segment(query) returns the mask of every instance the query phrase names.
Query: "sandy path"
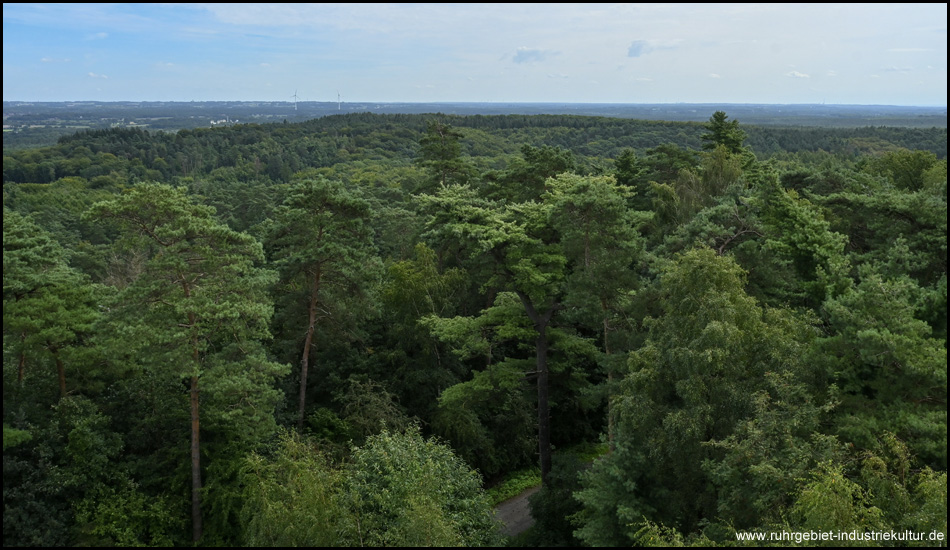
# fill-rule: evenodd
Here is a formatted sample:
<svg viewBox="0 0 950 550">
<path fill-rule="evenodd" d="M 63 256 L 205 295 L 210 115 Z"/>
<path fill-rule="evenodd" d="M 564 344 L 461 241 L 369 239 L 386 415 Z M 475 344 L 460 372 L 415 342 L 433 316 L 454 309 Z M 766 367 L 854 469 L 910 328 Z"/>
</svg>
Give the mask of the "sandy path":
<svg viewBox="0 0 950 550">
<path fill-rule="evenodd" d="M 540 486 L 529 489 L 516 496 L 509 499 L 501 503 L 495 508 L 496 514 L 496 519 L 503 524 L 502 532 L 508 536 L 513 536 L 521 533 L 529 528 L 534 524 L 534 520 L 530 514 L 530 507 L 528 498 L 539 490 Z"/>
</svg>

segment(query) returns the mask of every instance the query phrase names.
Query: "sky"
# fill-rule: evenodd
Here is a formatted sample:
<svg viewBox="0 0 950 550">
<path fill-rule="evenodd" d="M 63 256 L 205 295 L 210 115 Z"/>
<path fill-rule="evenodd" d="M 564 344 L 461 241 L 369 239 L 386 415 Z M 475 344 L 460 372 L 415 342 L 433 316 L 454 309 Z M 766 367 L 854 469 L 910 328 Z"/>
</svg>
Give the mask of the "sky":
<svg viewBox="0 0 950 550">
<path fill-rule="evenodd" d="M 8 101 L 293 101 L 394 102 L 668 103 L 853 104 L 936 106 L 947 105 L 947 4 L 164 4 L 3 4 L 3 100 Z"/>
</svg>

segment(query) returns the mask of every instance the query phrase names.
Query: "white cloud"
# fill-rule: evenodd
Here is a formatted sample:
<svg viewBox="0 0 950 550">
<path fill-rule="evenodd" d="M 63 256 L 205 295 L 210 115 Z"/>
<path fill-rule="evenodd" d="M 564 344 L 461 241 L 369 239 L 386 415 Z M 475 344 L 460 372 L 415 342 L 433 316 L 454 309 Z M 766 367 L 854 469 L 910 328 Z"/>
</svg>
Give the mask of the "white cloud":
<svg viewBox="0 0 950 550">
<path fill-rule="evenodd" d="M 717 78 L 722 78 L 721 75 L 714 73 L 710 73 L 709 76 L 710 78 L 714 78 L 719 79 Z"/>
<path fill-rule="evenodd" d="M 108 76 L 91 72 L 87 73 L 87 77 L 93 78 L 108 79 Z"/>
<path fill-rule="evenodd" d="M 794 78 L 810 78 L 810 75 L 796 71 L 791 71 L 788 73 L 786 73 L 786 76 Z"/>
</svg>

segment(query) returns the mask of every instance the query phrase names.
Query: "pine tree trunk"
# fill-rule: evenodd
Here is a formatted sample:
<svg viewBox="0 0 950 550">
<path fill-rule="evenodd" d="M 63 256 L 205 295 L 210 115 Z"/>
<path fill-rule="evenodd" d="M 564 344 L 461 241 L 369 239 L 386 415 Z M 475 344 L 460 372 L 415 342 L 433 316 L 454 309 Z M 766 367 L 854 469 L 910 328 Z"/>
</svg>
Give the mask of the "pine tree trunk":
<svg viewBox="0 0 950 550">
<path fill-rule="evenodd" d="M 538 335 L 536 341 L 536 360 L 538 405 L 538 433 L 539 455 L 542 482 L 543 486 L 551 469 L 551 460 L 549 390 L 549 383 L 547 359 L 548 351 L 548 344 L 546 336 L 546 329 L 550 324 L 556 311 L 562 307 L 556 300 L 552 303 L 549 309 L 542 314 L 536 309 L 528 295 L 520 291 L 514 290 L 521 300 L 527 314 L 533 322 Z"/>
<path fill-rule="evenodd" d="M 65 370 L 63 362 L 58 353 L 58 349 L 50 344 L 49 349 L 54 358 L 56 366 L 60 392 L 60 399 L 65 398 L 67 394 Z"/>
<path fill-rule="evenodd" d="M 542 485 L 546 484 L 548 475 L 551 469 L 550 417 L 548 392 L 549 388 L 547 359 L 548 345 L 546 334 L 546 323 L 537 327 L 538 335 L 536 343 L 536 349 L 538 408 L 538 430 L 539 452 Z"/>
<path fill-rule="evenodd" d="M 614 399 L 613 392 L 613 369 L 609 359 L 610 353 L 608 338 L 609 330 L 609 325 L 606 305 L 602 300 L 602 309 L 604 313 L 603 322 L 604 341 L 603 342 L 605 356 L 607 359 L 606 363 L 608 368 L 608 389 L 607 404 L 608 426 L 608 452 L 613 452 L 614 448 L 614 427 L 613 404 Z"/>
<path fill-rule="evenodd" d="M 199 385 L 200 352 L 198 342 L 198 338 L 195 332 L 197 325 L 197 315 L 193 312 L 188 312 L 188 321 L 192 331 L 193 363 L 193 373 L 191 377 L 190 394 L 191 443 L 190 447 L 192 482 L 192 510 L 193 542 L 197 543 L 202 536 L 201 491 L 202 487 L 201 472 L 200 447 Z M 186 299 L 191 299 L 191 288 L 187 281 L 182 281 L 182 288 Z"/>
<path fill-rule="evenodd" d="M 306 402 L 306 395 L 309 366 L 309 360 L 315 327 L 321 276 L 321 272 L 319 268 L 313 277 L 310 300 L 308 306 L 308 327 L 302 352 L 299 396 L 298 429 L 299 434 L 303 432 L 305 418 Z"/>
<path fill-rule="evenodd" d="M 198 542 L 202 535 L 201 494 L 202 483 L 201 479 L 199 431 L 200 427 L 199 416 L 199 379 L 196 375 L 191 377 L 190 398 L 191 422 L 191 460 L 192 482 L 192 511 L 193 533 L 193 542 Z"/>
<path fill-rule="evenodd" d="M 26 354 L 22 347 L 19 356 L 17 374 L 17 379 L 18 383 L 22 385 L 25 376 L 25 372 Z M 21 335 L 21 342 L 25 340 L 25 333 Z"/>
</svg>

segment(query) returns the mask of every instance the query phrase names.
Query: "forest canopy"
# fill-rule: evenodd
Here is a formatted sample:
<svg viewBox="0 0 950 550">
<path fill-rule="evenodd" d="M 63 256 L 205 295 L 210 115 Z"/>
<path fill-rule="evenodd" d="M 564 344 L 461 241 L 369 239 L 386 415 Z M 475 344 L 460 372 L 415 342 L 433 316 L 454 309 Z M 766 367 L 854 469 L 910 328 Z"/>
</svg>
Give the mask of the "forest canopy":
<svg viewBox="0 0 950 550">
<path fill-rule="evenodd" d="M 480 546 L 505 544 L 485 490 L 516 471 L 535 470 L 543 486 L 532 504 L 536 525 L 518 545 L 734 545 L 739 532 L 889 530 L 947 534 L 947 129 L 753 127 L 717 110 L 704 124 L 560 115 L 340 115 L 291 124 L 243 124 L 170 133 L 118 128 L 65 135 L 53 146 L 4 152 L 4 545 Z"/>
</svg>

